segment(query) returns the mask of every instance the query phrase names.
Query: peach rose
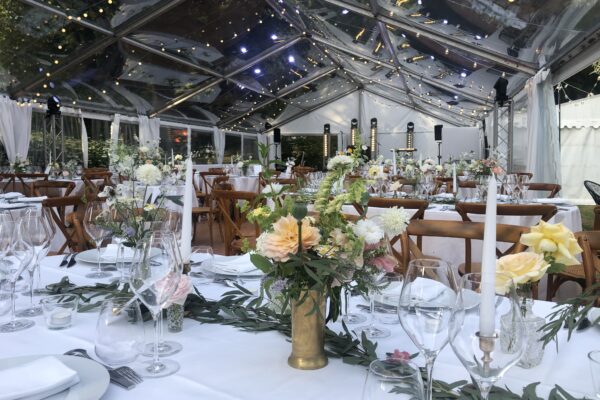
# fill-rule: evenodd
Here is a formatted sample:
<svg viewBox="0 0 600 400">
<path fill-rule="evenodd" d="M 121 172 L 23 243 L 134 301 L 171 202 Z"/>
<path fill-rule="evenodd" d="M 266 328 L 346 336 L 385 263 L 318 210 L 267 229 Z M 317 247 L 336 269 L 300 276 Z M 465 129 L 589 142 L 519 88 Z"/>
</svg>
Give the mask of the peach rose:
<svg viewBox="0 0 600 400">
<path fill-rule="evenodd" d="M 292 215 L 281 218 L 273 224 L 273 231 L 263 233 L 257 242 L 257 249 L 261 254 L 278 262 L 284 262 L 289 260 L 289 254 L 295 254 L 298 250 L 298 226 L 297 221 Z M 302 223 L 302 246 L 304 251 L 317 245 L 321 237 L 319 231 L 316 227 L 311 226 L 309 220 L 305 218 Z"/>
<path fill-rule="evenodd" d="M 515 254 L 507 255 L 497 260 L 496 267 L 496 289 L 497 293 L 502 294 L 506 293 L 512 280 L 516 285 L 539 281 L 543 277 L 550 265 L 549 263 L 545 261 L 543 255 L 530 252 L 522 252 Z"/>
</svg>

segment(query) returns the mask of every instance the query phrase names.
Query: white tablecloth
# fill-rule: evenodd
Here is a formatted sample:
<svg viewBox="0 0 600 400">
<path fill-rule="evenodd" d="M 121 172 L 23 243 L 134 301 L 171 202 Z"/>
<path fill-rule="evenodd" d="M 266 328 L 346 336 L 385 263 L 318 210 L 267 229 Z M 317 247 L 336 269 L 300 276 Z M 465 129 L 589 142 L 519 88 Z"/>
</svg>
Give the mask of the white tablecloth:
<svg viewBox="0 0 600 400">
<path fill-rule="evenodd" d="M 166 338 L 180 342 L 183 346 L 183 351 L 171 357 L 182 365 L 175 375 L 159 379 L 147 379 L 129 392 L 111 384 L 103 399 L 108 400 L 130 399 L 161 400 L 167 399 L 256 400 L 281 399 L 317 400 L 330 399 L 360 400 L 366 373 L 364 367 L 347 365 L 338 359 L 330 359 L 328 367 L 314 371 L 300 371 L 289 367 L 286 361 L 292 347 L 283 335 L 275 332 L 247 333 L 232 327 L 215 324 L 204 325 L 186 318 L 183 332 L 176 334 L 166 333 Z M 559 333 L 560 353 L 556 353 L 554 345 L 547 346 L 542 364 L 532 369 L 512 368 L 498 385 L 508 385 L 511 389 L 519 391 L 528 383 L 539 382 L 538 395 L 545 398 L 555 383 L 560 385 L 575 396 L 592 395 L 592 383 L 586 354 L 591 350 L 600 348 L 600 326 L 574 335 L 570 342 L 566 342 L 564 329 Z M 52 331 L 46 328 L 42 317 L 34 318 L 36 324 L 33 328 L 16 333 L 0 334 L 0 355 L 4 357 L 44 354 L 61 354 L 74 348 L 85 348 L 92 356 L 97 311 L 77 314 L 71 329 Z M 68 270 L 57 267 L 63 257 L 50 257 L 43 261 L 42 278 L 45 282 L 56 282 L 66 274 L 75 284 L 90 284 L 84 276 L 90 267 L 76 266 Z M 459 362 L 450 347 L 446 346 L 439 356 L 434 369 L 434 376 L 448 382 L 468 378 L 466 371 Z M 418 351 L 399 325 L 387 325 L 392 331 L 391 337 L 379 341 L 377 351 L 381 358 L 385 353 L 398 349 L 413 353 Z M 230 288 L 214 285 L 197 285 L 198 290 L 208 298 L 215 299 Z M 533 311 L 541 316 L 546 316 L 554 303 L 536 301 Z M 19 305 L 25 306 L 28 300 L 25 296 L 18 296 Z M 151 338 L 151 324 L 147 323 L 147 337 Z M 424 365 L 424 360 L 420 357 L 414 360 L 419 365 Z M 0 319 L 3 323 L 9 317 L 5 315 Z M 334 324 L 333 329 L 339 329 L 339 324 Z"/>
<path fill-rule="evenodd" d="M 228 181 L 233 186 L 233 190 L 237 191 L 241 191 L 252 192 L 257 193 L 259 184 L 259 176 L 238 176 L 230 175 Z M 211 185 L 217 176 L 207 176 L 207 179 Z M 210 194 L 210 187 L 209 186 L 208 190 Z"/>
</svg>

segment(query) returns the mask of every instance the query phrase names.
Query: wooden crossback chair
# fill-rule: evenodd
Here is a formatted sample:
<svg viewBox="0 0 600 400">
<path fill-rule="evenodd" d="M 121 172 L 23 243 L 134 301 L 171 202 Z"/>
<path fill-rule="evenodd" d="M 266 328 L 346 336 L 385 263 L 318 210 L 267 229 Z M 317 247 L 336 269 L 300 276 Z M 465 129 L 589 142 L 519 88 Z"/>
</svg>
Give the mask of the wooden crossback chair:
<svg viewBox="0 0 600 400">
<path fill-rule="evenodd" d="M 445 193 L 453 193 L 453 178 L 451 177 L 436 177 L 435 180 L 435 187 L 433 193 L 437 194 L 437 192 L 438 194 L 444 185 L 446 188 Z"/>
<path fill-rule="evenodd" d="M 37 196 L 60 197 L 68 197 L 75 188 L 76 186 L 74 182 L 70 181 L 55 181 L 42 180 L 38 181 L 35 181 L 32 183 L 34 195 Z M 59 192 L 64 189 L 64 192 L 57 194 L 55 194 Z"/>
<path fill-rule="evenodd" d="M 82 176 L 82 180 L 84 181 L 85 189 L 86 196 L 90 196 L 95 197 L 99 193 L 103 191 L 105 186 L 112 186 L 112 173 L 108 171 L 103 171 L 95 172 L 84 172 Z"/>
<path fill-rule="evenodd" d="M 316 171 L 316 168 L 304 166 L 294 166 L 293 169 L 293 175 L 294 177 L 303 181 L 307 181 L 308 177 L 308 173 L 309 174 Z"/>
<path fill-rule="evenodd" d="M 551 301 L 556 294 L 560 286 L 564 283 L 570 281 L 577 283 L 585 290 L 597 283 L 600 277 L 600 260 L 599 256 L 600 248 L 600 231 L 583 231 L 575 234 L 576 238 L 583 251 L 582 256 L 582 263 L 577 265 L 569 266 L 561 273 L 548 275 L 546 300 Z"/>
<path fill-rule="evenodd" d="M 594 222 L 593 229 L 596 230 L 600 230 L 600 206 L 595 206 L 594 209 Z"/>
<path fill-rule="evenodd" d="M 549 183 L 529 183 L 528 190 L 531 191 L 547 191 L 548 193 L 547 198 L 553 198 L 559 193 L 561 189 L 561 185 L 557 184 Z"/>
<path fill-rule="evenodd" d="M 553 205 L 541 204 L 497 204 L 497 216 L 511 216 L 534 217 L 538 217 L 545 222 L 549 221 L 557 212 L 557 207 Z M 479 215 L 485 215 L 486 211 L 486 204 L 482 203 L 477 203 L 457 202 L 454 209 L 459 213 L 463 221 L 472 222 L 470 215 L 474 214 Z M 471 248 L 471 239 L 466 239 L 465 244 L 466 249 L 470 254 Z M 537 220 L 534 224 L 539 222 Z"/>
<path fill-rule="evenodd" d="M 206 204 L 206 200 L 207 194 L 206 192 L 202 190 L 203 186 L 204 186 L 199 174 L 198 174 L 200 182 L 196 181 L 197 170 L 193 168 L 193 178 L 192 180 L 197 199 L 199 203 L 199 204 L 204 205 Z"/>
<path fill-rule="evenodd" d="M 49 198 L 42 202 L 42 206 L 48 210 L 54 222 L 65 237 L 65 241 L 60 247 L 57 254 L 62 254 L 67 248 L 72 252 L 80 252 L 88 248 L 83 227 L 83 220 L 85 213 L 85 204 L 79 196 L 71 196 L 67 197 Z"/>
<path fill-rule="evenodd" d="M 3 193 L 4 192 L 14 191 L 15 175 L 13 174 L 0 174 L 0 189 Z"/>
<path fill-rule="evenodd" d="M 367 203 L 367 207 L 384 208 L 390 208 L 394 207 L 403 208 L 408 211 L 415 210 L 410 221 L 423 219 L 429 203 L 425 200 L 411 199 L 397 199 L 389 198 L 371 197 Z M 400 240 L 401 236 L 399 235 L 389 239 L 392 251 L 394 255 L 400 263 L 403 259 L 402 254 L 395 248 L 395 244 Z M 361 216 L 364 215 L 365 211 L 360 205 L 355 203 L 353 205 L 356 210 Z M 421 248 L 423 238 L 417 237 L 417 245 Z"/>
<path fill-rule="evenodd" d="M 33 196 L 34 192 L 32 183 L 39 180 L 46 181 L 48 180 L 48 174 L 38 173 L 16 173 L 15 176 L 15 180 L 18 180 L 21 184 L 23 189 L 23 194 L 29 197 Z M 26 182 L 26 180 L 31 180 L 31 182 Z"/>
<path fill-rule="evenodd" d="M 266 186 L 268 182 L 266 178 L 264 177 L 264 173 L 260 172 L 258 176 L 259 178 L 259 191 Z M 272 180 L 277 179 L 281 174 L 281 172 L 276 170 L 269 170 L 270 174 L 270 181 L 274 181 Z"/>
<path fill-rule="evenodd" d="M 477 222 L 463 221 L 429 220 L 413 220 L 409 224 L 401 239 L 402 249 L 402 264 L 406 266 L 411 259 L 422 258 L 427 258 L 422 251 L 409 236 L 426 237 L 455 238 L 469 240 L 483 240 L 485 224 Z M 523 251 L 527 248 L 519 242 L 522 234 L 529 232 L 529 228 L 521 226 L 513 225 L 497 224 L 497 242 L 511 244 L 507 250 L 502 251 L 498 249 L 496 251 L 498 257 Z M 465 247 L 464 268 L 462 272 L 467 273 L 474 272 L 472 259 L 471 248 Z"/>
<path fill-rule="evenodd" d="M 239 191 L 214 189 L 213 194 L 221 215 L 224 227 L 224 237 L 226 255 L 239 254 L 244 246 L 244 242 L 247 242 L 250 248 L 256 248 L 256 240 L 260 234 L 260 230 L 257 224 L 253 224 L 253 230 L 247 226 L 248 222 L 246 217 L 248 212 L 253 208 L 249 206 L 246 211 L 242 211 L 239 207 L 239 201 L 246 201 L 251 204 L 255 204 L 258 193 Z"/>
<path fill-rule="evenodd" d="M 210 176 L 224 176 L 228 175 L 223 171 L 219 171 L 221 172 L 200 172 L 200 176 L 204 185 L 204 192 L 208 194 L 212 192 L 214 182 L 214 179 L 212 183 L 207 177 Z"/>
</svg>

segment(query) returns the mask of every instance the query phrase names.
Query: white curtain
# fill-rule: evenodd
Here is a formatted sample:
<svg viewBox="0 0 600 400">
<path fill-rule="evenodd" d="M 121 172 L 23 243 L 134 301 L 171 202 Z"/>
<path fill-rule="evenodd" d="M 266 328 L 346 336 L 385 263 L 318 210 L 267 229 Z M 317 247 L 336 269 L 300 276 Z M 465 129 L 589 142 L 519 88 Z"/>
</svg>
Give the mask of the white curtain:
<svg viewBox="0 0 600 400">
<path fill-rule="evenodd" d="M 148 117 L 143 115 L 138 115 L 139 127 L 139 141 L 140 145 L 151 147 L 159 146 L 160 138 L 160 119 L 156 118 L 149 119 Z"/>
<path fill-rule="evenodd" d="M 29 145 L 31 134 L 32 108 L 28 105 L 19 105 L 17 102 L 3 96 L 0 100 L 0 137 L 5 148 L 9 162 L 13 163 L 16 160 L 17 156 L 21 159 L 25 159 L 28 154 Z"/>
<path fill-rule="evenodd" d="M 556 183 L 561 183 L 560 168 L 560 153 L 557 114 L 554 99 L 551 72 L 547 70 L 542 70 L 528 80 L 525 88 L 528 96 L 528 113 L 527 117 L 528 125 L 528 152 L 526 160 L 527 171 L 533 173 L 535 182 Z"/>
<path fill-rule="evenodd" d="M 83 158 L 83 164 L 84 168 L 88 168 L 88 141 L 87 130 L 85 125 L 83 116 L 81 110 L 80 111 L 79 109 L 78 114 L 80 118 L 81 132 L 81 142 Z"/>
<path fill-rule="evenodd" d="M 215 150 L 217 157 L 217 163 L 221 164 L 223 163 L 225 142 L 225 136 L 223 132 L 219 130 L 217 126 L 213 126 L 213 139 Z"/>
<path fill-rule="evenodd" d="M 111 147 L 115 147 L 118 143 L 119 138 L 120 120 L 120 114 L 115 114 L 112 121 L 110 129 L 111 145 Z"/>
</svg>

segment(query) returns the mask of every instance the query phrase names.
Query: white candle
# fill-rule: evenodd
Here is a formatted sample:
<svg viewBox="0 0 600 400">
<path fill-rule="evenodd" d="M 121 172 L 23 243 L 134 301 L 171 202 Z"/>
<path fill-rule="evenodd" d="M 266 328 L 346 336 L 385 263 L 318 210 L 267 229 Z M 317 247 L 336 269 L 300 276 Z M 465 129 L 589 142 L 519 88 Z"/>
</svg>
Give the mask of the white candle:
<svg viewBox="0 0 600 400">
<path fill-rule="evenodd" d="M 453 168 L 453 193 L 457 193 L 458 189 L 457 182 L 456 168 L 456 164 L 454 163 L 452 164 Z"/>
<path fill-rule="evenodd" d="M 189 263 L 191 253 L 192 231 L 192 205 L 194 193 L 192 163 L 191 158 L 186 159 L 186 175 L 184 192 L 183 203 L 181 244 L 180 245 L 182 259 L 184 263 Z"/>
<path fill-rule="evenodd" d="M 51 314 L 50 319 L 50 325 L 53 327 L 65 327 L 71 325 L 71 311 L 66 309 L 59 309 Z"/>
<path fill-rule="evenodd" d="M 419 154 L 418 166 L 421 167 L 422 165 L 422 156 L 423 155 Z"/>
<path fill-rule="evenodd" d="M 497 192 L 496 179 L 493 173 L 488 182 L 488 194 L 486 207 L 484 235 L 482 257 L 481 288 L 480 320 L 479 331 L 481 337 L 490 337 L 494 335 L 495 329 L 495 285 L 496 263 L 496 198 Z"/>
<path fill-rule="evenodd" d="M 392 149 L 392 154 L 393 170 L 393 174 L 394 176 L 397 175 L 397 167 L 396 162 L 397 164 L 396 155 L 396 150 L 394 149 Z"/>
<path fill-rule="evenodd" d="M 174 160 L 174 152 L 172 148 L 171 150 L 171 162 L 175 161 Z"/>
</svg>

